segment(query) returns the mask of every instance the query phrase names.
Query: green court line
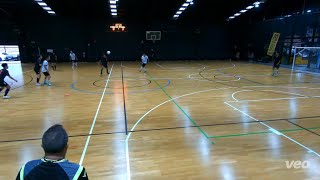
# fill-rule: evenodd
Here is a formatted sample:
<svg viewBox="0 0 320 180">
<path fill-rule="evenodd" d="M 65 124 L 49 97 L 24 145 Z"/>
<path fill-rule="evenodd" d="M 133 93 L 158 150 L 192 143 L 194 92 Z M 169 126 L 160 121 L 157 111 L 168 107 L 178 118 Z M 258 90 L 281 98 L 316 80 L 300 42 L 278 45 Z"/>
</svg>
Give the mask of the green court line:
<svg viewBox="0 0 320 180">
<path fill-rule="evenodd" d="M 214 139 L 223 138 L 233 137 L 244 136 L 255 135 L 260 134 L 264 134 L 273 133 L 270 131 L 263 131 L 259 132 L 255 132 L 245 133 L 234 134 L 230 134 L 218 136 L 209 136 L 209 138 L 216 138 Z M 280 130 L 277 131 L 281 132 L 292 132 L 306 130 L 302 128 L 297 128 L 296 129 Z M 310 128 L 305 128 L 308 130 L 313 130 L 320 129 L 320 127 L 314 127 Z"/>
<path fill-rule="evenodd" d="M 209 139 L 209 137 L 199 126 L 181 107 L 164 89 L 156 80 L 154 80 L 152 76 L 147 72 L 145 73 L 150 77 L 152 81 L 156 83 L 159 88 L 165 93 L 168 98 L 170 98 L 170 99 L 180 110 L 192 123 L 193 125 L 197 127 L 200 132 L 208 139 Z M 213 144 L 215 143 L 213 142 L 212 142 Z"/>
</svg>

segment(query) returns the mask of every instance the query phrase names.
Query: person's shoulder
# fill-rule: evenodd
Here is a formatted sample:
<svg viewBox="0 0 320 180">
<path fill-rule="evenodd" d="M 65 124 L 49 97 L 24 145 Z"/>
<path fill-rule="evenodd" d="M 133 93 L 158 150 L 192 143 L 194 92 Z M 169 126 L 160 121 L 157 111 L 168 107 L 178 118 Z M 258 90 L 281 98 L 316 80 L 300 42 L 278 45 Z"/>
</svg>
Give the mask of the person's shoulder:
<svg viewBox="0 0 320 180">
<path fill-rule="evenodd" d="M 71 162 L 67 160 L 61 163 L 58 163 L 62 166 L 68 168 L 77 169 L 81 167 L 84 168 L 82 166 L 76 163 Z"/>
<path fill-rule="evenodd" d="M 41 159 L 36 159 L 38 160 L 33 160 L 27 162 L 27 164 L 26 162 L 24 166 L 27 167 L 33 167 L 37 166 L 43 162 Z"/>
</svg>

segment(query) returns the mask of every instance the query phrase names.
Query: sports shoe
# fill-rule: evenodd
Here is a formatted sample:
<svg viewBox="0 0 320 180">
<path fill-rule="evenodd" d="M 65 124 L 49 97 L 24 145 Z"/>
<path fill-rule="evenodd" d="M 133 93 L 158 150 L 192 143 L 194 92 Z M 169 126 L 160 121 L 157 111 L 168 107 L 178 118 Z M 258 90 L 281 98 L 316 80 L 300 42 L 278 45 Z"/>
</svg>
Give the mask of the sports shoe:
<svg viewBox="0 0 320 180">
<path fill-rule="evenodd" d="M 41 86 L 41 84 L 40 83 L 36 83 L 36 86 Z"/>
<path fill-rule="evenodd" d="M 51 83 L 49 83 L 46 85 L 51 86 Z"/>
<path fill-rule="evenodd" d="M 10 99 L 12 97 L 8 96 L 3 96 L 3 99 Z"/>
</svg>

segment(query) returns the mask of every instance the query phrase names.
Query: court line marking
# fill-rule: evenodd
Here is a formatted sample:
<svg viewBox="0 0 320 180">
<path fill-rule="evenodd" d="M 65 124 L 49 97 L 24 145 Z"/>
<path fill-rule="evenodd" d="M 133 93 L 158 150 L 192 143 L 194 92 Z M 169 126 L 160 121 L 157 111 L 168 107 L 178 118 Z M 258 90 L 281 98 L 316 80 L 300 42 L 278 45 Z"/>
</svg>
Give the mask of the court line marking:
<svg viewBox="0 0 320 180">
<path fill-rule="evenodd" d="M 229 103 L 238 102 L 253 102 L 268 101 L 274 101 L 283 100 L 287 100 L 302 99 L 313 99 L 320 98 L 320 96 L 311 96 L 307 97 L 302 97 L 286 98 L 280 98 L 268 99 L 264 99 L 250 100 L 246 100 L 230 101 L 225 101 Z"/>
<path fill-rule="evenodd" d="M 193 125 L 197 126 L 198 130 L 208 139 L 208 138 L 207 134 L 203 131 L 193 119 L 187 114 L 175 100 L 172 100 L 172 101 L 178 108 L 179 109 L 180 109 L 183 114 L 190 120 Z M 161 89 L 169 99 L 173 99 L 164 89 L 156 80 L 154 80 L 152 76 L 147 72 L 146 73 L 151 79 L 151 80 L 155 82 L 160 89 L 161 87 Z"/>
<path fill-rule="evenodd" d="M 91 136 L 90 134 L 92 134 L 94 128 L 99 112 L 102 102 L 104 98 L 107 87 L 113 70 L 114 64 L 113 64 L 111 68 L 110 73 L 108 76 L 108 78 L 105 85 L 104 90 L 102 94 L 101 98 L 96 111 L 89 133 L 89 135 L 87 138 L 86 143 L 83 150 L 80 160 L 79 164 L 82 165 L 87 149 L 90 141 Z"/>
<path fill-rule="evenodd" d="M 162 66 L 158 63 L 156 62 L 153 63 L 155 64 L 161 68 L 165 69 L 166 70 L 183 70 L 188 68 L 186 68 L 181 66 L 179 67 L 174 67 L 170 68 Z M 200 68 L 202 67 L 196 67 L 192 66 L 194 67 L 187 67 L 190 69 L 202 69 L 206 67 L 204 67 Z M 181 65 L 185 65 L 187 64 L 183 64 Z"/>
<path fill-rule="evenodd" d="M 167 130 L 174 130 L 190 128 L 195 128 L 197 127 L 192 125 L 190 126 L 180 126 L 172 127 L 147 129 L 142 129 L 134 131 L 127 131 L 130 132 L 136 133 L 141 132 L 160 131 Z M 96 136 L 110 135 L 119 134 L 125 134 L 126 132 L 115 131 L 113 132 L 106 132 L 87 134 L 81 134 L 69 135 L 69 138 L 86 137 L 89 135 Z M 245 122 L 232 122 L 226 123 L 210 124 L 206 124 L 198 125 L 201 127 L 209 127 L 224 126 L 235 125 L 244 124 L 259 123 L 256 121 L 247 121 Z M 273 122 L 286 121 L 299 120 L 308 121 L 308 120 L 317 118 L 318 121 L 320 116 L 313 116 L 311 117 L 305 117 L 291 118 L 277 119 L 261 120 L 264 122 Z M 36 138 L 19 139 L 5 140 L 0 140 L 0 143 L 22 142 L 38 140 L 41 140 L 41 136 Z M 317 127 L 313 127 L 312 129 L 308 128 L 305 128 L 311 130 L 318 129 Z M 215 136 L 215 137 L 219 137 L 220 136 Z M 213 137 L 209 137 L 209 138 L 213 138 Z M 296 130 L 291 130 L 294 131 Z"/>
<path fill-rule="evenodd" d="M 205 71 L 203 70 L 211 71 L 212 70 L 219 71 L 223 69 L 230 69 L 235 67 L 236 65 L 235 64 L 231 64 L 233 65 L 229 67 L 216 68 L 210 69 L 206 69 L 206 67 L 205 67 L 201 70 Z M 192 79 L 191 77 L 191 76 L 196 75 L 200 74 L 199 73 L 195 73 L 193 74 L 189 74 L 189 79 Z M 207 80 L 202 78 L 203 81 L 209 81 Z M 206 74 L 212 74 L 210 73 L 203 73 Z M 197 79 L 193 79 L 194 80 L 199 80 Z M 201 81 L 200 79 L 199 81 Z"/>
<path fill-rule="evenodd" d="M 320 73 L 315 72 L 311 72 L 302 70 L 294 70 L 294 73 L 303 73 L 316 75 L 320 75 Z"/>
<path fill-rule="evenodd" d="M 230 77 L 235 77 L 238 79 L 228 80 L 230 81 L 224 80 L 226 81 L 221 80 L 213 81 L 216 82 L 234 82 L 242 80 L 241 79 L 241 77 L 235 76 L 227 76 Z M 201 78 L 197 77 L 193 78 L 195 77 L 191 77 L 198 74 L 190 74 L 189 77 L 190 80 L 203 81 L 208 81 L 208 80 Z"/>
<path fill-rule="evenodd" d="M 228 89 L 232 89 L 236 87 L 228 87 L 226 88 L 215 88 L 201 91 L 195 92 L 190 93 L 173 98 L 163 102 L 154 107 L 148 111 L 138 119 L 138 120 L 131 129 L 128 134 L 125 141 L 126 156 L 127 172 L 127 179 L 130 180 L 131 178 L 130 162 L 129 149 L 128 142 L 130 138 L 132 133 L 134 130 L 138 125 L 144 118 L 146 116 L 153 111 L 159 107 L 163 105 L 176 99 L 177 99 L 188 96 L 199 93 L 212 91 L 219 90 Z"/>
<path fill-rule="evenodd" d="M 82 92 L 80 93 L 95 94 L 100 94 L 103 92 L 93 92 L 85 90 L 79 89 L 75 86 L 78 82 L 79 81 L 77 81 L 73 82 L 70 86 L 70 88 L 74 90 L 75 91 Z M 149 89 L 137 91 L 132 91 L 130 92 L 129 90 L 128 94 L 135 94 L 149 92 L 160 90 L 160 88 L 152 88 L 154 89 Z M 168 78 L 167 80 L 167 84 L 163 86 L 166 87 L 167 87 L 171 85 L 171 82 Z M 111 92 L 106 92 L 106 94 L 121 94 L 122 92 L 117 93 Z"/>
<path fill-rule="evenodd" d="M 230 134 L 215 136 L 209 136 L 209 138 L 216 138 L 214 139 L 223 138 L 235 137 L 246 136 L 252 135 L 267 134 L 272 133 L 272 131 L 259 131 L 255 132 L 242 133 L 234 134 Z M 304 131 L 305 129 L 310 130 L 315 130 L 320 129 L 320 127 L 310 127 L 312 128 L 308 128 L 302 129 L 304 128 L 299 128 L 289 129 L 279 130 L 279 132 L 289 132 Z"/>
<path fill-rule="evenodd" d="M 16 84 L 11 80 L 7 81 L 9 84 L 10 82 L 11 90 L 12 91 L 18 89 L 22 87 L 26 86 L 32 82 L 34 78 L 30 75 L 25 73 L 30 72 L 34 70 L 31 70 L 33 69 L 22 72 L 21 76 L 22 75 L 23 78 L 23 74 L 24 74 L 32 79 L 30 79 L 30 80 L 23 84 L 19 86 L 13 86 Z M 18 74 L 17 76 L 15 76 L 17 79 Z"/>
<path fill-rule="evenodd" d="M 239 90 L 241 91 L 234 92 L 231 97 L 236 101 L 239 101 L 233 96 L 236 96 L 234 95 L 241 92 L 245 92 L 250 91 L 252 90 Z"/>
<path fill-rule="evenodd" d="M 294 95 L 304 97 L 308 97 L 308 96 L 300 94 L 283 91 L 271 90 L 258 90 L 264 92 L 264 91 L 279 92 L 286 94 Z M 232 97 L 235 101 L 239 102 L 239 100 L 235 98 L 235 95 L 242 92 L 255 91 L 253 90 L 242 90 L 235 92 L 232 94 Z"/>
<path fill-rule="evenodd" d="M 165 68 L 164 69 L 166 68 L 162 66 L 158 63 L 154 62 L 154 64 L 155 64 L 161 68 Z"/>
<path fill-rule="evenodd" d="M 151 70 L 156 71 L 170 71 L 174 70 L 175 71 L 184 71 L 188 70 L 203 69 L 199 67 L 189 68 L 185 67 L 181 67 L 179 68 L 164 69 L 154 69 L 150 68 Z M 122 65 L 122 67 L 132 69 L 137 69 L 137 70 L 140 68 L 127 67 L 129 66 Z"/>
<path fill-rule="evenodd" d="M 307 131 L 320 137 L 320 134 L 319 134 L 304 127 L 296 123 L 292 122 L 288 120 L 286 121 L 294 125 Z"/>
<path fill-rule="evenodd" d="M 280 136 L 282 136 L 288 139 L 296 144 L 300 146 L 312 153 L 313 153 L 319 157 L 320 157 L 320 154 L 319 154 L 313 150 L 306 146 L 302 144 L 290 137 L 280 132 L 272 127 L 261 121 L 240 110 L 234 106 L 228 103 L 229 102 L 224 102 L 224 104 L 225 104 L 237 111 L 250 118 L 251 119 L 256 121 L 268 128 L 269 128 L 270 131 Z"/>
<path fill-rule="evenodd" d="M 154 107 L 148 111 L 138 119 L 134 125 L 129 132 L 127 138 L 126 136 L 125 145 L 125 149 L 127 169 L 127 179 L 129 180 L 131 179 L 130 160 L 129 151 L 129 147 L 128 142 L 131 136 L 132 132 L 134 132 L 134 130 L 140 123 L 144 118 L 146 116 L 159 107 L 165 104 L 174 100 L 189 96 L 196 94 L 213 91 L 219 90 L 236 89 L 239 87 L 227 87 L 225 88 L 215 88 L 199 91 L 194 92 L 186 94 L 179 96 L 173 98 L 163 102 Z M 249 87 L 264 88 L 268 87 L 281 88 L 286 88 L 311 89 L 308 87 L 299 87 L 281 86 L 242 86 L 245 87 Z M 320 89 L 320 88 L 311 88 L 314 89 Z M 227 101 L 230 102 L 237 102 L 235 101 Z"/>
</svg>

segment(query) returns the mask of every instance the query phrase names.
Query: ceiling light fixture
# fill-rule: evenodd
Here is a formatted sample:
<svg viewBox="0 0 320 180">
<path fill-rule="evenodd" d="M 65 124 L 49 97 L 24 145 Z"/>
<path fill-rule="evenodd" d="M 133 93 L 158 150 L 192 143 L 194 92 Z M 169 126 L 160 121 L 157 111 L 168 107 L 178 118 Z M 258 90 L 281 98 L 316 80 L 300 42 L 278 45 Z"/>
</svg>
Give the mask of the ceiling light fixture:
<svg viewBox="0 0 320 180">
<path fill-rule="evenodd" d="M 52 15 L 53 15 L 57 14 L 50 8 L 52 7 L 50 7 L 44 2 L 42 1 L 44 0 L 34 0 L 35 4 L 36 3 L 44 10 L 48 13 Z"/>
<path fill-rule="evenodd" d="M 181 6 L 180 8 L 179 6 L 179 8 L 173 16 L 173 19 L 176 20 L 178 19 L 183 12 L 183 11 L 187 9 L 189 5 L 193 5 L 194 3 L 193 1 L 195 0 L 185 0 L 185 1 Z"/>
<path fill-rule="evenodd" d="M 250 10 L 256 7 L 257 8 L 261 5 L 259 4 L 265 3 L 266 0 L 259 0 L 261 1 L 257 1 L 252 4 L 248 6 L 244 9 L 239 11 L 239 12 L 234 14 L 234 15 L 229 17 L 228 19 L 227 17 L 227 21 L 228 21 L 235 18 L 235 17 L 239 16 L 244 13 L 245 13 Z"/>
</svg>

